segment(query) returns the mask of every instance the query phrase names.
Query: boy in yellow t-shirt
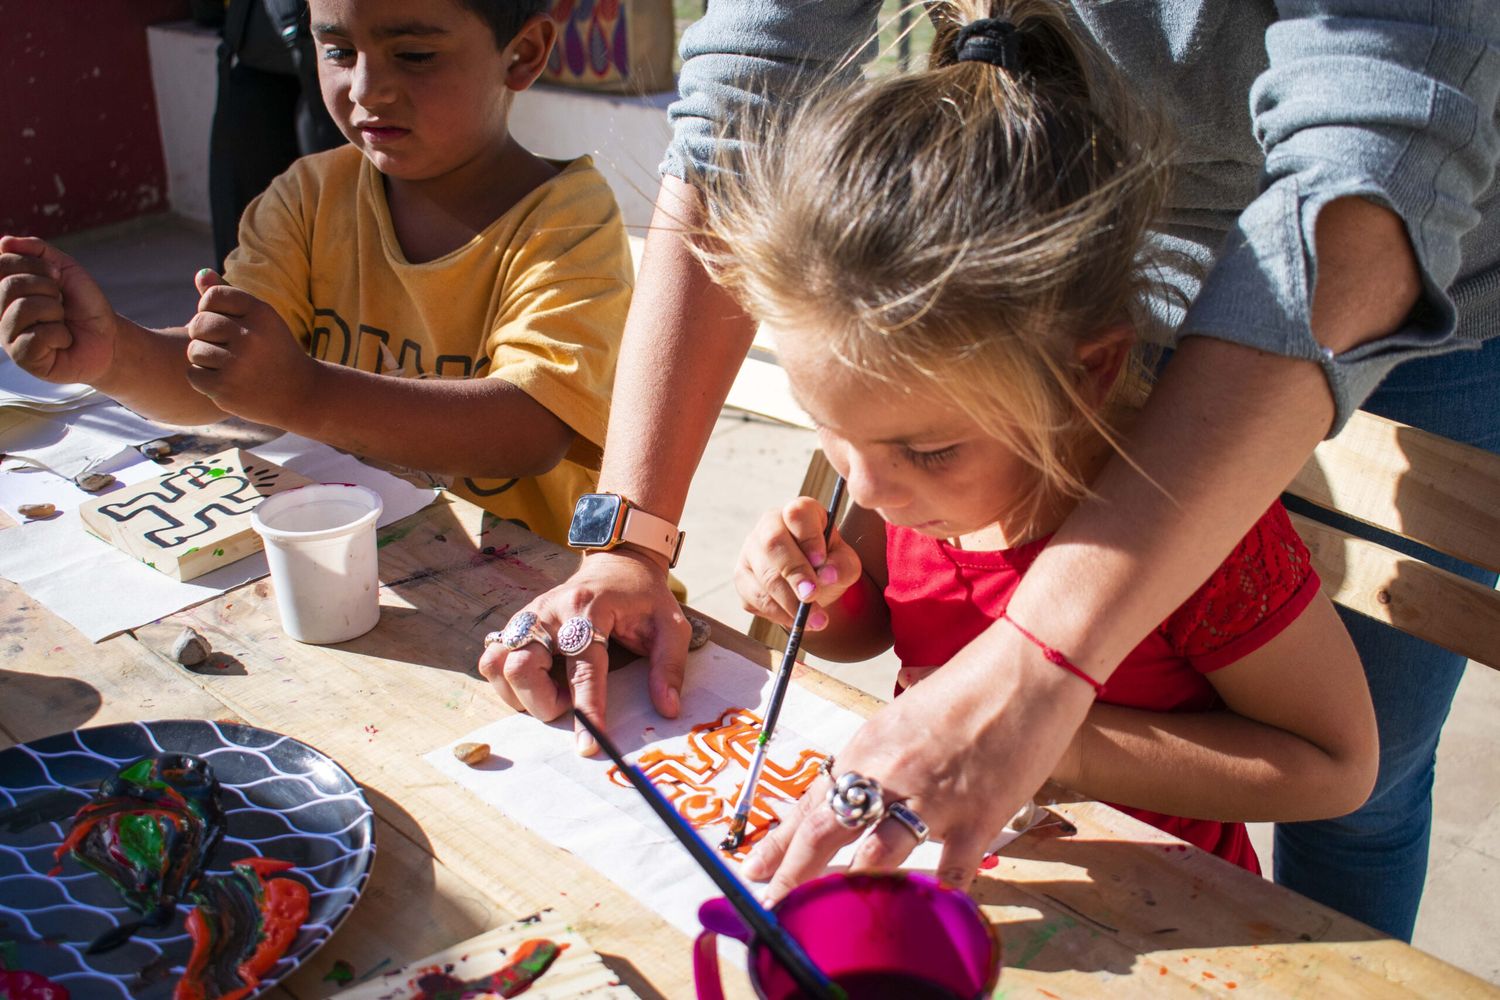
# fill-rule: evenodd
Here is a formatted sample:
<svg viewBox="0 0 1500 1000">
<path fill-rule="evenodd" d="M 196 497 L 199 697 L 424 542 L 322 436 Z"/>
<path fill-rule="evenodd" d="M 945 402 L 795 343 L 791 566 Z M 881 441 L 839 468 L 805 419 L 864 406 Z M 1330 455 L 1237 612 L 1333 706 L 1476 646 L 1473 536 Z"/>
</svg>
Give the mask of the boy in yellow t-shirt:
<svg viewBox="0 0 1500 1000">
<path fill-rule="evenodd" d="M 542 0 L 311 0 L 310 15 L 324 100 L 352 146 L 301 159 L 246 210 L 224 277 L 199 272 L 199 310 L 183 329 L 148 330 L 118 315 L 80 265 L 37 238 L 0 237 L 0 342 L 21 367 L 52 382 L 87 382 L 147 416 L 174 423 L 203 424 L 230 414 L 293 431 L 351 452 L 455 478 L 455 489 L 497 514 L 562 542 L 576 496 L 592 489 L 632 276 L 628 244 L 612 193 L 587 158 L 556 166 L 524 150 L 507 132 L 510 102 L 541 73 L 557 32 Z"/>
</svg>

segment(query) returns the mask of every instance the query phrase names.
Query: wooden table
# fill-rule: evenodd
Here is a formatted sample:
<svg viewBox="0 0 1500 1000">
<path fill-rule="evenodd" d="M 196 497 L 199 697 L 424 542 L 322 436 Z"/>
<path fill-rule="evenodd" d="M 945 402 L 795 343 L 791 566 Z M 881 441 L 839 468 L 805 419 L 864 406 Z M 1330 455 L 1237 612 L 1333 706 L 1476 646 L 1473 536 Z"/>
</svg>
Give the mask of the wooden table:
<svg viewBox="0 0 1500 1000">
<path fill-rule="evenodd" d="M 334 938 L 271 996 L 319 997 L 336 989 L 322 978 L 339 958 L 361 973 L 387 962 L 397 966 L 542 908 L 553 907 L 592 943 L 621 980 L 644 997 L 692 997 L 688 940 L 622 889 L 434 772 L 420 756 L 509 711 L 473 669 L 482 637 L 533 596 L 567 575 L 576 557 L 459 501 L 444 500 L 379 533 L 383 618 L 373 633 L 336 647 L 303 646 L 282 635 L 268 581 L 250 583 L 215 600 L 94 646 L 11 584 L 0 580 L 0 627 L 6 652 L 0 671 L 0 747 L 75 728 L 129 720 L 182 717 L 236 720 L 296 736 L 334 757 L 362 783 L 377 816 L 377 861 L 363 898 Z M 1487 983 L 1098 804 L 1064 798 L 1052 808 L 1077 826 L 1076 834 L 1059 836 L 1059 825 L 1024 836 L 977 882 L 974 894 L 1001 932 L 1005 961 L 1001 995 L 1017 997 L 1146 996 L 1450 997 L 1497 994 Z M 172 662 L 169 645 L 186 624 L 208 636 L 218 654 L 211 666 L 192 672 Z M 877 702 L 809 669 L 798 681 L 863 714 Z M 718 624 L 713 641 L 766 668 L 771 653 Z"/>
</svg>

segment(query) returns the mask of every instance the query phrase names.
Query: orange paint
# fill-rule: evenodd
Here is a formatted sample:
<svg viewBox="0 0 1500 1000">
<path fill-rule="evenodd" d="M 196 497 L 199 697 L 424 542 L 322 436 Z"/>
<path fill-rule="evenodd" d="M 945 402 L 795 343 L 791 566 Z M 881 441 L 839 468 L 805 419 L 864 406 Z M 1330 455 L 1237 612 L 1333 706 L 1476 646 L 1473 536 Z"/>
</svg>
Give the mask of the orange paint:
<svg viewBox="0 0 1500 1000">
<path fill-rule="evenodd" d="M 1226 981 L 1225 985 L 1227 989 L 1237 989 L 1237 983 L 1233 981 Z"/>
<path fill-rule="evenodd" d="M 687 737 L 688 751 L 673 755 L 657 749 L 644 751 L 635 763 L 696 830 L 723 823 L 726 830 L 742 785 L 726 798 L 711 783 L 733 765 L 747 772 L 761 730 L 762 718 L 742 707 L 727 708 L 717 719 L 692 727 Z M 756 842 L 779 822 L 770 804 L 774 802 L 795 803 L 816 779 L 826 755 L 810 750 L 802 750 L 792 768 L 783 768 L 767 757 L 750 812 L 743 841 L 731 854 L 742 859 Z M 615 766 L 608 771 L 609 780 L 622 787 L 630 787 L 628 780 Z"/>
</svg>

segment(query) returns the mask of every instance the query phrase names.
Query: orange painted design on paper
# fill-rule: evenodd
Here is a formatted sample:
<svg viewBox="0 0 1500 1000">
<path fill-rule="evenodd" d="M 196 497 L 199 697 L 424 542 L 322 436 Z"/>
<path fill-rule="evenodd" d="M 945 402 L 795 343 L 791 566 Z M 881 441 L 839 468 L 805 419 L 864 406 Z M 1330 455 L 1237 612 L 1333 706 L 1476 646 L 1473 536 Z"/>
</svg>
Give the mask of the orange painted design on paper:
<svg viewBox="0 0 1500 1000">
<path fill-rule="evenodd" d="M 758 715 L 741 707 L 726 709 L 717 719 L 693 727 L 687 736 L 687 752 L 672 754 L 653 748 L 642 753 L 636 763 L 696 830 L 721 824 L 727 829 L 760 733 L 762 721 Z M 752 803 L 743 843 L 731 853 L 741 859 L 779 821 L 771 803 L 794 803 L 816 779 L 826 754 L 804 748 L 790 768 L 780 766 L 768 756 Z M 739 768 L 741 781 L 726 797 L 712 783 L 732 766 Z M 607 772 L 612 783 L 630 788 L 628 780 L 615 766 Z"/>
</svg>

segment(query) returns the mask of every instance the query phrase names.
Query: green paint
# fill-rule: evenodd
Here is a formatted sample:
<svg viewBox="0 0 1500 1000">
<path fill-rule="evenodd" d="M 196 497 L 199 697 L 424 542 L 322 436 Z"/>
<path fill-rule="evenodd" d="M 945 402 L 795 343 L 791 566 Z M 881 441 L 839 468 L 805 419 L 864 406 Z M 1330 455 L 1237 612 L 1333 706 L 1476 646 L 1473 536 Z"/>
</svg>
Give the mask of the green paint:
<svg viewBox="0 0 1500 1000">
<path fill-rule="evenodd" d="M 200 547 L 195 546 L 187 550 L 182 554 L 185 556 L 191 554 L 200 550 Z"/>
<path fill-rule="evenodd" d="M 415 524 L 402 528 L 396 529 L 384 535 L 377 538 L 377 548 L 381 548 L 405 537 L 415 528 Z"/>
<path fill-rule="evenodd" d="M 13 940 L 0 941 L 0 970 L 13 969 L 18 965 L 18 944 Z"/>
<path fill-rule="evenodd" d="M 212 478 L 219 478 L 226 474 L 226 470 L 219 468 L 210 468 L 208 471 L 208 475 Z"/>
<path fill-rule="evenodd" d="M 354 971 L 352 966 L 347 960 L 337 959 L 331 969 L 323 978 L 323 982 L 331 982 L 339 984 L 348 984 L 354 979 Z"/>
<path fill-rule="evenodd" d="M 1070 918 L 1064 916 L 1058 924 L 1049 924 L 1043 927 L 1035 933 L 1020 956 L 1010 963 L 1017 968 L 1026 968 L 1027 964 L 1039 954 L 1056 934 L 1076 926 L 1076 922 Z"/>
<path fill-rule="evenodd" d="M 213 555 L 217 557 L 221 557 L 225 555 L 225 550 L 222 548 L 217 548 L 213 551 Z"/>
<path fill-rule="evenodd" d="M 134 866 L 147 871 L 158 870 L 161 866 L 164 854 L 161 828 L 153 815 L 127 814 L 119 817 L 118 822 L 121 850 Z"/>
<path fill-rule="evenodd" d="M 153 761 L 149 758 L 143 758 L 120 772 L 120 777 L 127 781 L 138 784 L 146 783 L 151 776 Z"/>
</svg>

